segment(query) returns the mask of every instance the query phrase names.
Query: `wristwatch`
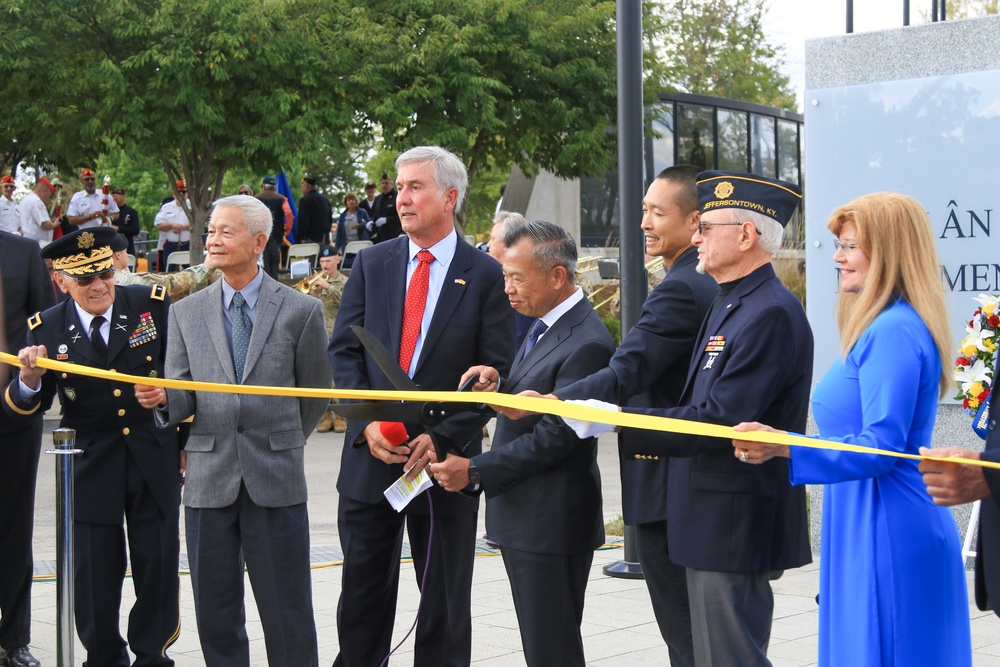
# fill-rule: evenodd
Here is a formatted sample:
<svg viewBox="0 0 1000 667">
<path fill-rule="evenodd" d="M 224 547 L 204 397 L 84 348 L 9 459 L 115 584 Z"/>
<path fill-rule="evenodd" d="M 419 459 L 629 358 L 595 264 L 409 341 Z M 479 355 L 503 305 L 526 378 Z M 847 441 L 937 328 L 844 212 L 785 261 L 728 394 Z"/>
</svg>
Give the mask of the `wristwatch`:
<svg viewBox="0 0 1000 667">
<path fill-rule="evenodd" d="M 473 459 L 469 459 L 468 473 L 469 483 L 465 490 L 470 491 L 477 491 L 481 484 L 481 480 L 479 471 Z"/>
</svg>

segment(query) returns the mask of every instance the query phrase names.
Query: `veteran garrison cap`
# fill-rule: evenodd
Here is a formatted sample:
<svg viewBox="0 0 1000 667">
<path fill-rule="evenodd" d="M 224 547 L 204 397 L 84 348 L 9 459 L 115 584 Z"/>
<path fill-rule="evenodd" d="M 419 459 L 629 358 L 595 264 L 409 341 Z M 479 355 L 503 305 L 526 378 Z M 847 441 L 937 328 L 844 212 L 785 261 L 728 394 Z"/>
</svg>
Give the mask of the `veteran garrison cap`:
<svg viewBox="0 0 1000 667">
<path fill-rule="evenodd" d="M 697 184 L 699 207 L 701 212 L 725 208 L 734 208 L 754 211 L 774 219 L 785 227 L 792 216 L 802 197 L 799 187 L 791 183 L 753 174 L 718 171 L 704 171 L 697 176 Z"/>
<path fill-rule="evenodd" d="M 112 227 L 97 227 L 74 231 L 47 245 L 41 251 L 42 258 L 52 260 L 54 269 L 70 276 L 79 278 L 97 275 L 113 268 L 113 250 L 117 243 L 118 234 Z"/>
</svg>

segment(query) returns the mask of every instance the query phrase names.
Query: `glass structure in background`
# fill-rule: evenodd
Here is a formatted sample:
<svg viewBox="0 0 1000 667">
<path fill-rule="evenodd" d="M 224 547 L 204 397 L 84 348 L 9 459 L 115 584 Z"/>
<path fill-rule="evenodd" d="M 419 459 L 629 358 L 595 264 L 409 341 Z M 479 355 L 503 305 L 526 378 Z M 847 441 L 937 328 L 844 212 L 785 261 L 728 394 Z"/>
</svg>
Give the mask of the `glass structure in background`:
<svg viewBox="0 0 1000 667">
<path fill-rule="evenodd" d="M 705 169 L 748 172 L 782 179 L 803 186 L 802 115 L 784 110 L 719 98 L 681 94 L 660 94 L 658 102 L 648 108 L 644 158 L 645 186 L 665 167 L 677 164 L 694 164 Z M 612 171 L 599 178 L 582 178 L 580 186 L 581 224 L 581 247 L 618 246 L 617 171 Z M 786 233 L 785 247 L 801 247 L 804 238 L 801 213 L 797 213 Z M 634 208 L 640 216 L 640 205 L 637 201 Z"/>
</svg>

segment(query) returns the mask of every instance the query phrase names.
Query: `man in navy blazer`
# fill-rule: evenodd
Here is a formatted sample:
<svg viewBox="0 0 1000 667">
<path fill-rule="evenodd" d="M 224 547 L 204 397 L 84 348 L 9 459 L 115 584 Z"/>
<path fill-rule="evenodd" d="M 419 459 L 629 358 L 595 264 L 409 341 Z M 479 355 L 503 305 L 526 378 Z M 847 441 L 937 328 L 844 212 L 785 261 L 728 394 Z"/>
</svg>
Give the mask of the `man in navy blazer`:
<svg viewBox="0 0 1000 667">
<path fill-rule="evenodd" d="M 700 168 L 690 165 L 676 165 L 663 170 L 649 187 L 643 202 L 642 227 L 646 236 L 646 255 L 662 257 L 667 274 L 646 299 L 638 322 L 632 327 L 607 366 L 586 378 L 554 392 L 560 399 L 597 399 L 639 407 L 677 407 L 701 324 L 720 287 L 710 276 L 696 272 L 697 250 L 690 244 L 700 217 L 696 183 Z M 694 659 L 685 568 L 670 561 L 667 545 L 667 509 L 668 457 L 629 444 L 637 431 L 628 429 L 619 434 L 624 522 L 636 527 L 637 552 L 660 632 L 668 647 L 672 667 L 693 667 Z"/>
<path fill-rule="evenodd" d="M 345 389 L 389 389 L 393 388 L 349 327 L 360 324 L 374 334 L 392 354 L 401 353 L 403 370 L 424 390 L 454 390 L 467 368 L 481 363 L 508 373 L 514 352 L 514 316 L 504 294 L 502 273 L 498 263 L 460 239 L 454 229 L 454 213 L 461 205 L 468 182 L 465 167 L 456 156 L 439 147 L 417 147 L 397 158 L 398 209 L 407 237 L 384 241 L 358 255 L 344 290 L 328 352 L 336 386 Z M 349 420 L 337 486 L 340 496 L 338 524 L 344 556 L 342 593 L 338 613 L 340 652 L 334 665 L 346 667 L 377 666 L 389 652 L 397 594 L 404 522 L 407 530 L 422 599 L 416 634 L 414 665 L 430 667 L 467 667 L 471 658 L 471 581 L 479 500 L 432 488 L 397 515 L 382 494 L 407 469 L 417 474 L 436 453 L 420 424 L 406 424 L 410 440 L 394 446 L 381 435 L 379 422 Z M 442 427 L 458 454 L 466 457 L 480 454 L 484 417 L 457 417 Z M 409 309 L 418 318 L 405 348 L 402 343 L 408 289 L 420 271 L 427 282 L 425 303 Z M 428 555 L 431 521 L 429 505 L 433 502 L 433 544 Z"/>
<path fill-rule="evenodd" d="M 938 505 L 952 506 L 981 500 L 975 568 L 975 596 L 977 607 L 983 611 L 992 610 L 1000 616 L 1000 608 L 997 604 L 1000 599 L 1000 470 L 947 462 L 924 460 L 919 465 L 930 494 Z M 999 392 L 995 390 L 990 393 L 988 411 L 985 415 L 987 434 L 984 452 L 980 452 L 956 447 L 928 450 L 923 448 L 920 453 L 940 457 L 956 457 L 1000 463 L 1000 432 L 997 420 L 1000 410 Z"/>
<path fill-rule="evenodd" d="M 586 588 L 595 549 L 604 542 L 601 484 L 597 460 L 597 438 L 580 439 L 558 417 L 537 415 L 515 421 L 500 414 L 491 450 L 470 458 L 449 455 L 444 462 L 431 465 L 432 476 L 447 490 L 487 495 L 486 522 L 490 538 L 499 544 L 511 587 L 526 662 L 529 667 L 585 665 L 581 628 Z M 522 314 L 536 318 L 507 378 L 502 379 L 496 369 L 483 366 L 471 367 L 462 380 L 479 374 L 475 390 L 515 393 L 528 390 L 549 394 L 606 366 L 614 351 L 613 339 L 580 287 L 574 284 L 577 254 L 575 241 L 565 230 L 551 222 L 534 221 L 515 227 L 503 237 L 506 248 L 503 266 L 507 294 L 512 307 Z"/>
<path fill-rule="evenodd" d="M 34 661 L 27 648 L 30 641 L 30 622 L 31 584 L 33 573 L 32 541 L 35 488 L 44 409 L 28 415 L 22 415 L 10 409 L 4 401 L 5 411 L 0 423 L 4 444 L 0 449 L 1 480 L 0 489 L 0 634 L 0 646 L 15 662 L 14 667 L 29 667 Z M 45 310 L 55 303 L 52 285 L 39 251 L 39 243 L 12 233 L 0 231 L 0 260 L 6 345 L 3 351 L 14 354 L 26 345 L 28 315 Z M 7 386 L 9 374 L 0 379 L 0 386 Z M 0 664 L 5 656 L 0 652 Z"/>
<path fill-rule="evenodd" d="M 627 407 L 623 410 L 713 424 L 732 425 L 745 420 L 782 423 L 781 429 L 801 432 L 805 430 L 812 373 L 813 337 L 801 303 L 778 281 L 770 262 L 780 245 L 784 228 L 802 197 L 796 185 L 755 175 L 710 171 L 699 174 L 698 189 L 701 218 L 692 241 L 698 249 L 698 270 L 712 276 L 721 288 L 700 330 L 680 405 L 671 409 Z M 638 430 L 625 456 L 646 450 L 670 456 L 667 506 L 668 549 L 671 561 L 686 567 L 696 665 L 770 666 L 767 656 L 773 613 L 773 595 L 770 583 L 786 570 L 811 562 L 804 488 L 789 485 L 787 460 L 771 460 L 771 467 L 745 465 L 733 456 L 731 440 Z M 582 434 L 600 430 L 576 424 Z"/>
</svg>

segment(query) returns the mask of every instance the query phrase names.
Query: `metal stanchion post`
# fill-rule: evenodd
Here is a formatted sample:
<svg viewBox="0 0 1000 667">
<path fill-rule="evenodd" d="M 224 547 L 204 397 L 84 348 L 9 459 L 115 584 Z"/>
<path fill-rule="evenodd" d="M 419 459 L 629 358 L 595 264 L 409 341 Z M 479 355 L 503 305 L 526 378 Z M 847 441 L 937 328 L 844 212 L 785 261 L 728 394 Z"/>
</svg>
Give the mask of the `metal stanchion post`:
<svg viewBox="0 0 1000 667">
<path fill-rule="evenodd" d="M 621 321 L 623 338 L 639 319 L 646 292 L 646 273 L 643 252 L 642 231 L 636 221 L 641 215 L 641 203 L 643 196 L 643 135 L 644 119 L 642 85 L 642 0 L 617 0 L 618 143 L 619 199 L 621 275 Z M 642 570 L 638 560 L 634 526 L 625 526 L 624 558 L 603 568 L 605 575 L 623 578 L 643 578 Z"/>
<path fill-rule="evenodd" d="M 74 463 L 73 456 L 83 451 L 75 448 L 76 430 L 61 428 L 53 431 L 54 450 L 45 450 L 47 454 L 57 455 L 56 466 L 57 548 L 57 643 L 56 650 L 58 667 L 72 667 L 75 639 L 73 621 L 73 578 L 72 574 L 74 539 L 73 529 L 74 513 L 73 497 L 74 493 L 74 484 L 73 475 Z"/>
</svg>

